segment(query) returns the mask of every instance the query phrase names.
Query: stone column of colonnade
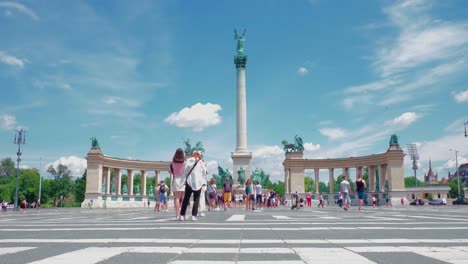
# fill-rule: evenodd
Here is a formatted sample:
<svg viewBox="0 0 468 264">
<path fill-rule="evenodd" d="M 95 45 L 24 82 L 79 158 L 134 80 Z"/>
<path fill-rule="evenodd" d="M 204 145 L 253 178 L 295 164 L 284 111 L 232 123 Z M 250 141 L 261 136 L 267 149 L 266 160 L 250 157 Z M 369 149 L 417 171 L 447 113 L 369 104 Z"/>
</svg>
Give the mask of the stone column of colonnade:
<svg viewBox="0 0 468 264">
<path fill-rule="evenodd" d="M 375 165 L 372 165 L 368 166 L 368 192 L 372 193 L 370 195 L 368 194 L 367 198 L 368 204 L 372 204 L 372 197 L 375 192 L 375 177 L 376 167 Z"/>
<path fill-rule="evenodd" d="M 379 204 L 381 204 L 384 202 L 383 199 L 383 192 L 385 192 L 386 171 L 386 164 L 380 164 L 378 168 L 379 168 L 379 190 L 376 190 L 380 193 L 378 194 Z"/>
<path fill-rule="evenodd" d="M 160 175 L 160 171 L 155 171 L 155 188 L 156 188 L 159 182 Z"/>
<path fill-rule="evenodd" d="M 316 191 L 315 192 L 316 196 L 315 199 L 317 199 L 320 197 L 318 196 L 320 192 L 319 187 L 320 186 L 319 183 L 319 170 L 321 169 L 316 168 L 314 169 L 315 183 L 315 187 Z"/>
<path fill-rule="evenodd" d="M 102 167 L 101 184 L 101 186 L 99 186 L 99 192 L 104 194 L 105 192 L 106 194 L 106 188 L 103 192 L 102 188 L 102 184 L 104 184 L 106 187 L 107 189 L 108 184 L 107 179 L 107 175 L 109 171 L 109 168 L 107 167 Z"/>
<path fill-rule="evenodd" d="M 116 180 L 116 195 L 120 195 L 121 193 L 121 169 L 119 168 L 114 168 L 114 176 Z"/>
<path fill-rule="evenodd" d="M 285 177 L 285 194 L 290 193 L 289 184 L 289 169 L 287 168 L 284 169 Z"/>
<path fill-rule="evenodd" d="M 107 172 L 103 174 L 106 175 L 106 188 L 105 192 L 106 194 L 110 194 L 111 188 L 110 189 L 111 185 L 111 168 L 106 168 L 107 170 Z"/>
<path fill-rule="evenodd" d="M 133 173 L 132 169 L 127 169 L 127 189 L 128 193 L 126 194 L 130 195 L 133 195 Z"/>
<path fill-rule="evenodd" d="M 141 193 L 139 194 L 144 195 L 146 195 L 146 183 L 147 177 L 146 179 L 147 174 L 146 176 L 146 172 L 145 170 L 141 170 Z"/>
<path fill-rule="evenodd" d="M 328 200 L 330 204 L 333 203 L 334 199 L 334 168 L 329 168 L 329 191 Z"/>
</svg>

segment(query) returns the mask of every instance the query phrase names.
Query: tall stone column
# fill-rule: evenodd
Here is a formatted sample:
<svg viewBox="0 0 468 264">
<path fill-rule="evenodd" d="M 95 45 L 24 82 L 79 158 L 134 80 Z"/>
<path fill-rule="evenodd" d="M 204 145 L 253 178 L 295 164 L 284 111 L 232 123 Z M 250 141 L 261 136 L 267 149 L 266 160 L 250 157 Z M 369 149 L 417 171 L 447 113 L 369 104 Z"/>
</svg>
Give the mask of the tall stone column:
<svg viewBox="0 0 468 264">
<path fill-rule="evenodd" d="M 328 171 L 328 183 L 330 190 L 329 190 L 331 195 L 332 194 L 335 192 L 335 175 L 334 177 L 333 172 L 336 169 L 332 168 L 329 168 Z"/>
<path fill-rule="evenodd" d="M 105 175 L 106 173 L 106 188 L 105 192 L 106 194 L 110 194 L 111 180 L 111 169 L 109 168 L 107 168 Z"/>
<path fill-rule="evenodd" d="M 116 180 L 116 195 L 121 195 L 121 183 L 122 177 L 121 179 L 122 174 L 121 173 L 121 169 L 119 168 L 114 168 L 114 175 L 116 176 L 114 176 Z"/>
<path fill-rule="evenodd" d="M 232 152 L 231 157 L 233 161 L 233 174 L 234 182 L 239 185 L 238 180 L 237 173 L 241 167 L 245 170 L 246 179 L 251 178 L 251 168 L 250 164 L 252 157 L 252 153 L 247 150 L 247 122 L 246 99 L 246 85 L 245 70 L 247 62 L 247 56 L 244 54 L 243 49 L 238 49 L 237 54 L 234 58 L 234 62 L 236 66 L 237 73 L 236 84 L 236 147 L 234 152 Z"/>
<path fill-rule="evenodd" d="M 160 171 L 155 171 L 155 188 L 159 182 L 160 175 Z"/>
<path fill-rule="evenodd" d="M 329 191 L 328 200 L 331 204 L 334 200 L 334 168 L 329 168 Z"/>
<path fill-rule="evenodd" d="M 343 168 L 343 176 L 347 176 L 349 182 L 350 179 L 349 178 L 349 168 Z"/>
<path fill-rule="evenodd" d="M 145 170 L 141 170 L 141 195 L 146 195 L 146 183 L 147 177 L 146 172 Z"/>
<path fill-rule="evenodd" d="M 133 171 L 131 169 L 127 169 L 127 183 L 128 195 L 133 195 Z"/>
<path fill-rule="evenodd" d="M 371 194 L 371 195 L 368 195 L 367 198 L 368 204 L 372 204 L 372 196 L 374 196 L 375 191 L 375 182 L 376 166 L 374 165 L 370 165 L 372 166 L 368 166 L 368 177 L 369 185 L 368 189 Z"/>
<path fill-rule="evenodd" d="M 381 192 L 385 192 L 386 173 L 387 166 L 385 165 L 381 165 L 379 169 L 379 180 L 380 190 Z"/>
<path fill-rule="evenodd" d="M 375 166 L 373 165 L 369 166 L 368 167 L 368 171 L 369 191 L 373 193 L 374 191 L 375 193 Z"/>
<path fill-rule="evenodd" d="M 290 193 L 289 186 L 289 172 L 288 168 L 286 168 L 284 169 L 285 177 L 284 176 L 285 184 L 285 194 L 286 194 Z"/>
<path fill-rule="evenodd" d="M 318 194 L 320 193 L 319 186 L 320 186 L 319 183 L 319 170 L 320 170 L 319 168 L 315 168 L 314 170 L 315 182 L 315 189 L 316 189 L 315 193 Z M 316 198 L 317 200 L 317 197 Z"/>
<path fill-rule="evenodd" d="M 107 177 L 107 173 L 109 172 L 109 168 L 107 167 L 102 167 L 102 174 L 101 185 L 99 189 L 100 193 L 104 194 L 106 193 L 106 189 L 102 190 L 102 184 L 106 185 L 107 187 L 107 181 L 106 183 Z"/>
</svg>

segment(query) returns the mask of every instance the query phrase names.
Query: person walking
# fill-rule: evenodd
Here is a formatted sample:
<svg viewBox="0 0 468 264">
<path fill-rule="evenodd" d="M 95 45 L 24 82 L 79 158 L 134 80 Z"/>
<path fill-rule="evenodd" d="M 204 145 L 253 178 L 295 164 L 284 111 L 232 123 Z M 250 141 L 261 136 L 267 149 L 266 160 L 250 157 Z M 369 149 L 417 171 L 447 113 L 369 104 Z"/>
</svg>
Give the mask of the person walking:
<svg viewBox="0 0 468 264">
<path fill-rule="evenodd" d="M 214 178 L 210 178 L 210 183 L 208 187 L 208 194 L 210 205 L 210 210 L 219 211 L 219 209 L 216 204 L 217 196 L 217 187 Z"/>
<path fill-rule="evenodd" d="M 350 185 L 347 179 L 348 179 L 348 176 L 346 174 L 343 178 L 343 180 L 340 184 L 340 192 L 342 193 L 343 197 L 344 204 L 343 208 L 344 210 L 348 210 L 349 208 L 349 199 L 348 201 L 350 190 Z"/>
<path fill-rule="evenodd" d="M 159 182 L 161 183 L 159 187 L 159 197 L 161 205 L 161 210 L 167 212 L 168 212 L 167 199 L 167 194 L 169 190 L 169 188 L 164 182 L 164 181 Z"/>
<path fill-rule="evenodd" d="M 309 189 L 306 195 L 307 207 L 311 207 L 311 202 L 312 200 L 311 197 L 312 199 L 311 194 L 310 189 Z"/>
<path fill-rule="evenodd" d="M 172 162 L 170 166 L 170 172 L 173 178 L 172 185 L 172 190 L 174 194 L 174 205 L 176 220 L 180 220 L 180 212 L 181 202 L 184 196 L 185 186 L 185 179 L 184 175 L 185 167 L 185 157 L 183 149 L 178 148 L 175 153 L 173 157 Z"/>
<path fill-rule="evenodd" d="M 252 201 L 254 196 L 253 195 L 252 179 L 248 179 L 246 183 L 246 189 L 245 187 L 246 197 L 246 211 L 247 211 L 253 208 L 254 201 Z"/>
<path fill-rule="evenodd" d="M 186 183 L 184 197 L 181 209 L 180 215 L 182 219 L 186 220 L 186 212 L 189 201 L 193 193 L 194 197 L 191 221 L 197 221 L 197 217 L 201 190 L 203 184 L 206 183 L 204 178 L 206 174 L 206 168 L 205 164 L 201 159 L 201 153 L 197 151 L 194 151 L 191 158 L 186 160 L 184 173 L 186 176 Z"/>
<path fill-rule="evenodd" d="M 364 197 L 364 192 L 367 186 L 365 180 L 362 179 L 362 175 L 358 175 L 358 177 L 355 182 L 356 186 L 356 189 L 358 197 L 358 206 L 359 204 L 358 210 L 362 210 L 363 201 Z"/>
<path fill-rule="evenodd" d="M 159 190 L 160 184 L 158 181 L 155 193 L 155 205 L 154 212 L 158 211 L 159 213 L 160 209 L 160 199 Z"/>
<path fill-rule="evenodd" d="M 204 212 L 206 211 L 206 196 L 205 194 L 207 190 L 206 184 L 205 182 L 202 186 L 200 194 L 199 205 L 198 216 L 204 217 L 206 216 Z"/>
<path fill-rule="evenodd" d="M 318 207 L 322 206 L 323 209 L 324 205 L 324 202 L 322 193 L 320 193 L 319 196 L 319 202 Z"/>
<path fill-rule="evenodd" d="M 231 208 L 231 202 L 232 198 L 231 196 L 232 186 L 228 177 L 227 179 L 226 177 L 225 182 L 223 185 L 223 192 L 224 210 L 228 209 L 227 208 L 227 207 Z"/>
<path fill-rule="evenodd" d="M 263 210 L 262 195 L 262 185 L 258 182 L 260 181 L 256 181 L 255 189 L 256 199 L 256 204 L 257 210 Z"/>
<path fill-rule="evenodd" d="M 372 200 L 373 208 L 375 208 L 376 207 L 377 201 L 375 197 L 373 196 L 372 195 Z"/>
</svg>

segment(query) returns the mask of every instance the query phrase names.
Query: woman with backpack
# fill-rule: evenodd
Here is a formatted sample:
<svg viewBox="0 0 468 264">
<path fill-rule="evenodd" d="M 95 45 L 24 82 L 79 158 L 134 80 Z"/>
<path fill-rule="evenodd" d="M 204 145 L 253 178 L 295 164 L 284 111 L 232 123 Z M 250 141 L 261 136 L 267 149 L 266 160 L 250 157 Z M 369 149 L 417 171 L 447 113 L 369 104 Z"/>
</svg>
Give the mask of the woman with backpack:
<svg viewBox="0 0 468 264">
<path fill-rule="evenodd" d="M 208 195 L 210 203 L 210 209 L 215 211 L 219 211 L 219 209 L 216 205 L 217 195 L 217 187 L 214 178 L 210 178 L 210 183 L 208 187 Z"/>
<path fill-rule="evenodd" d="M 173 157 L 172 162 L 170 166 L 170 171 L 172 175 L 173 179 L 172 184 L 172 188 L 174 195 L 174 205 L 176 217 L 176 220 L 180 220 L 180 207 L 181 201 L 184 197 L 185 185 L 185 177 L 184 173 L 185 167 L 185 158 L 184 151 L 180 148 L 178 148 L 175 153 Z"/>
</svg>

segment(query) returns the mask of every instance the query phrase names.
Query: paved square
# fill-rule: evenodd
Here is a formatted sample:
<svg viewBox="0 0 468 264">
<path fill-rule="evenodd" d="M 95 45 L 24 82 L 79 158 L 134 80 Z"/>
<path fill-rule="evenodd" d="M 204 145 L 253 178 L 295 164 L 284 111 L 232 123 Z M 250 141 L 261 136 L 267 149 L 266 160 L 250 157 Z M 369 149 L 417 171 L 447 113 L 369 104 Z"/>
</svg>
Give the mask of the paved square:
<svg viewBox="0 0 468 264">
<path fill-rule="evenodd" d="M 346 212 L 334 206 L 323 208 L 306 208 L 292 211 L 288 208 L 266 209 L 260 212 L 247 212 L 243 209 L 207 213 L 206 217 L 200 217 L 197 222 L 188 221 L 180 222 L 173 220 L 174 212 L 153 213 L 151 208 L 131 209 L 44 209 L 40 211 L 10 212 L 0 214 L 0 263 L 48 263 L 78 263 L 82 264 L 101 263 L 271 263 L 388 263 L 468 263 L 468 207 L 445 207 L 377 208 L 366 207 L 364 211 L 357 211 L 355 207 Z"/>
</svg>

